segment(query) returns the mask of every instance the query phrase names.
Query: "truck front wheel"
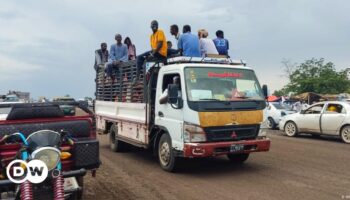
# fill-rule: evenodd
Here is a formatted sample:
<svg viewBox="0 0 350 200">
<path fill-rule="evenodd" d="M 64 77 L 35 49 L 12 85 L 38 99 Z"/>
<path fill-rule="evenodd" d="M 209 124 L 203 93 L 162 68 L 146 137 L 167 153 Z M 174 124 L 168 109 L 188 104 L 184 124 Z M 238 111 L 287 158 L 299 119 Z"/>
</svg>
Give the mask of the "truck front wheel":
<svg viewBox="0 0 350 200">
<path fill-rule="evenodd" d="M 110 145 L 110 149 L 115 152 L 121 152 L 123 148 L 123 142 L 118 140 L 116 136 L 117 136 L 118 132 L 117 126 L 116 128 L 115 125 L 112 125 L 110 129 L 110 134 L 109 134 L 110 136 L 109 141 Z"/>
<path fill-rule="evenodd" d="M 244 153 L 240 154 L 227 154 L 228 159 L 232 162 L 235 163 L 243 163 L 248 159 L 249 155 L 249 153 L 246 154 Z"/>
<path fill-rule="evenodd" d="M 164 169 L 166 171 L 172 172 L 176 170 L 176 158 L 172 150 L 172 145 L 170 136 L 166 133 L 162 135 L 159 141 L 158 150 L 158 154 L 159 162 L 163 170 Z"/>
</svg>

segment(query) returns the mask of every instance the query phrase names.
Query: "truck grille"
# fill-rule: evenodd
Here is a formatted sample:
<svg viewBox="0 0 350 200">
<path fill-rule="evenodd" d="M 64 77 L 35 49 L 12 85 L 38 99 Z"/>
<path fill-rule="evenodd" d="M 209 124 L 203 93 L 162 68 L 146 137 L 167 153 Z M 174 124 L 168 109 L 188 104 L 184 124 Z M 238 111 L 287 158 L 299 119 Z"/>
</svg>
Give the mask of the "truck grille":
<svg viewBox="0 0 350 200">
<path fill-rule="evenodd" d="M 259 125 L 252 125 L 248 126 L 233 126 L 217 127 L 213 127 L 203 128 L 206 133 L 207 140 L 208 142 L 229 141 L 247 140 L 254 139 L 257 137 L 259 130 Z"/>
</svg>

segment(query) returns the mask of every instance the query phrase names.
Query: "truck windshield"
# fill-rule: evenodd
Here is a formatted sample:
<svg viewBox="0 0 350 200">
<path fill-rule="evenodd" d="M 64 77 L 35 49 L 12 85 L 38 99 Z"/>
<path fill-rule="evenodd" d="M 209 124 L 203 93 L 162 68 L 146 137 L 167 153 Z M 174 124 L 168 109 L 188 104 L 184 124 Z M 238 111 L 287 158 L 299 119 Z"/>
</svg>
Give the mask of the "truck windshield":
<svg viewBox="0 0 350 200">
<path fill-rule="evenodd" d="M 210 67 L 212 68 L 204 67 L 185 67 L 185 79 L 186 83 L 187 95 L 189 101 L 235 101 L 264 100 L 261 88 L 253 71 L 248 69 L 222 68 Z"/>
</svg>

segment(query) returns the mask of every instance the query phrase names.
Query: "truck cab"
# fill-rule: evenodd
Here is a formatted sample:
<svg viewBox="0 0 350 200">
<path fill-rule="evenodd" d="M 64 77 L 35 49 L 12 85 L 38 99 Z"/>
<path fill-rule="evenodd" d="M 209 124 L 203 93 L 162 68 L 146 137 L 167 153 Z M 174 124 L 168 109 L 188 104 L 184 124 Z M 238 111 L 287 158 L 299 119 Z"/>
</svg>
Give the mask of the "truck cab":
<svg viewBox="0 0 350 200">
<path fill-rule="evenodd" d="M 177 57 L 168 60 L 167 65 L 151 67 L 146 73 L 149 80 L 144 80 L 144 102 L 134 104 L 130 102 L 107 103 L 100 101 L 98 96 L 96 102 L 97 128 L 104 132 L 110 127 L 109 133 L 116 134 L 112 138 L 114 146 L 114 150 L 118 151 L 121 145 L 132 144 L 137 144 L 146 148 L 152 148 L 159 158 L 159 162 L 162 168 L 168 171 L 176 170 L 178 157 L 192 158 L 197 157 L 209 157 L 223 155 L 227 155 L 229 159 L 235 162 L 244 162 L 251 152 L 268 151 L 271 143 L 260 130 L 260 125 L 263 119 L 263 110 L 266 106 L 263 91 L 252 69 L 248 67 L 241 61 L 233 61 L 229 59 L 212 59 Z M 178 84 L 173 83 L 174 77 L 180 80 Z M 168 101 L 162 101 L 165 95 Z"/>
</svg>

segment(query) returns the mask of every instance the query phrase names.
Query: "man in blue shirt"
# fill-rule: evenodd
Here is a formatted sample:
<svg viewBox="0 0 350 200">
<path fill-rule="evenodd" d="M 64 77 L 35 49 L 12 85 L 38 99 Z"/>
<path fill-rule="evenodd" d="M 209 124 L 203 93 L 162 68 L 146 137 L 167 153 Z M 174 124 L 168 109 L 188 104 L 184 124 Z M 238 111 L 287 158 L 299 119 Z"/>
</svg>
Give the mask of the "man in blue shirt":
<svg viewBox="0 0 350 200">
<path fill-rule="evenodd" d="M 110 50 L 109 58 L 107 66 L 105 71 L 107 75 L 107 79 L 108 77 L 112 78 L 112 82 L 114 79 L 112 72 L 113 66 L 117 66 L 122 62 L 127 62 L 128 60 L 128 50 L 127 45 L 122 43 L 122 37 L 120 34 L 116 34 L 115 36 L 116 44 L 111 45 Z M 119 70 L 119 75 L 121 78 L 122 74 L 121 71 L 117 67 L 117 73 Z"/>
<path fill-rule="evenodd" d="M 218 30 L 216 33 L 217 38 L 213 40 L 214 43 L 216 47 L 219 54 L 220 55 L 224 55 L 228 56 L 229 44 L 229 43 L 227 39 L 224 39 L 224 34 L 222 30 Z"/>
<path fill-rule="evenodd" d="M 183 28 L 183 34 L 181 34 L 178 40 L 178 48 L 180 51 L 181 55 L 189 57 L 201 57 L 199 41 L 199 39 L 197 35 L 191 34 L 191 28 L 189 25 L 185 25 Z"/>
</svg>

